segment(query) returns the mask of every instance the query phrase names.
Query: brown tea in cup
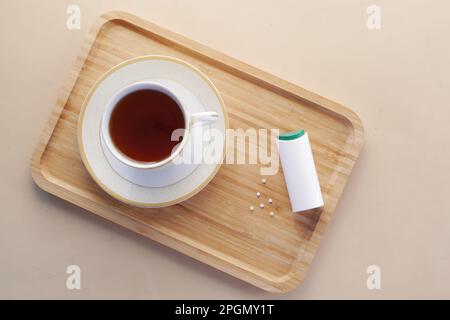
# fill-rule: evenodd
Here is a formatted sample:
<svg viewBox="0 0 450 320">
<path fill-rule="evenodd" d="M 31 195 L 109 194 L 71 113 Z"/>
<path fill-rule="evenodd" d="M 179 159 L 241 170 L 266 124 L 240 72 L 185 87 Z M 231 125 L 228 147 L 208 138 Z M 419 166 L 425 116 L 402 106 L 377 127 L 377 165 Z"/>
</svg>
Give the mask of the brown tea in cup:
<svg viewBox="0 0 450 320">
<path fill-rule="evenodd" d="M 161 161 L 169 157 L 174 149 L 182 140 L 172 141 L 172 133 L 178 129 L 185 129 L 186 122 L 182 109 L 174 99 L 165 93 L 152 89 L 141 89 L 127 94 L 116 103 L 110 117 L 109 128 L 111 139 L 118 150 L 126 156 L 136 161 L 149 163 Z"/>
</svg>

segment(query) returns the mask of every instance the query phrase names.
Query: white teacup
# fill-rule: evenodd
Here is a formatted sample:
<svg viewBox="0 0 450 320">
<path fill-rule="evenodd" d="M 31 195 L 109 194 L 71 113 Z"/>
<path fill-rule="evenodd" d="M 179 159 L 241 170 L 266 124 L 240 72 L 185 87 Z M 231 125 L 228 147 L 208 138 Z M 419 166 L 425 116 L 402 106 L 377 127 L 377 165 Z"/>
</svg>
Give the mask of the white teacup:
<svg viewBox="0 0 450 320">
<path fill-rule="evenodd" d="M 153 177 L 157 180 L 165 179 L 170 180 L 184 170 L 183 168 L 170 169 L 174 172 L 166 178 L 167 174 L 163 175 L 158 173 L 164 169 L 167 173 L 169 167 L 175 166 L 174 159 L 182 152 L 188 142 L 191 138 L 191 132 L 194 125 L 214 122 L 218 119 L 218 114 L 212 111 L 202 112 L 191 112 L 190 108 L 186 104 L 185 89 L 166 81 L 159 80 L 137 82 L 127 86 L 120 90 L 113 96 L 104 110 L 101 126 L 101 133 L 102 145 L 108 160 L 113 168 L 120 174 L 125 177 L 133 176 L 142 181 L 141 185 L 160 186 L 172 183 L 172 181 L 144 181 Z M 168 157 L 157 162 L 145 162 L 137 161 L 127 156 L 118 149 L 111 138 L 109 126 L 111 115 L 118 102 L 127 95 L 136 91 L 146 89 L 159 91 L 169 96 L 176 102 L 182 113 L 184 118 L 184 132 L 182 141 L 177 146 Z M 176 166 L 183 166 L 183 163 Z"/>
</svg>

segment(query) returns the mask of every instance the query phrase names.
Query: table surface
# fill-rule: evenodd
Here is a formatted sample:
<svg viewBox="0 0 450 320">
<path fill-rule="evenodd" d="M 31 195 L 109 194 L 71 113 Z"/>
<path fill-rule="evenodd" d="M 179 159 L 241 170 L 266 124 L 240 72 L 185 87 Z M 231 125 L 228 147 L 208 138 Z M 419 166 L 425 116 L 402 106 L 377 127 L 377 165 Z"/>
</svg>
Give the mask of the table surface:
<svg viewBox="0 0 450 320">
<path fill-rule="evenodd" d="M 423 0 L 331 1 L 238 1 L 166 1 L 109 1 L 1 0 L 0 5 L 0 99 L 1 103 L 0 142 L 2 147 L 0 193 L 0 298 L 136 298 L 140 299 L 179 298 L 282 298 L 287 299 L 336 298 L 450 298 L 450 211 L 445 205 L 450 193 L 450 135 L 448 131 L 450 88 L 449 1 L 435 0 L 432 5 Z M 61 85 L 76 58 L 83 40 L 97 17 L 109 10 L 125 10 L 350 107 L 361 117 L 365 127 L 365 145 L 323 239 L 306 279 L 295 291 L 281 295 L 270 294 L 174 251 L 108 222 L 39 189 L 32 181 L 29 168 L 30 157 L 54 105 Z M 81 8 L 81 30 L 68 30 L 66 8 L 75 2 Z M 66 269 L 70 264 L 81 267 L 81 290 L 68 290 Z M 376 291 L 367 288 L 367 268 L 370 264 L 380 266 L 382 287 Z M 373 3 L 379 6 L 381 14 L 381 30 L 372 30 L 367 27 L 367 7 Z"/>
</svg>

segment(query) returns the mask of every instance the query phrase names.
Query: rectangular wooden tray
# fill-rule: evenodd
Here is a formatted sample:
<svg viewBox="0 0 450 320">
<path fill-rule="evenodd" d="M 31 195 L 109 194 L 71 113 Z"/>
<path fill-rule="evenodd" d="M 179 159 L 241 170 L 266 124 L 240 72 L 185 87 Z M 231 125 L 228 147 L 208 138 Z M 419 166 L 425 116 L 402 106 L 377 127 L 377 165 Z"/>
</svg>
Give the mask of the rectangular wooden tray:
<svg viewBox="0 0 450 320">
<path fill-rule="evenodd" d="M 363 143 L 363 127 L 358 117 L 350 110 L 338 104 L 165 29 L 124 12 L 112 12 L 101 16 L 84 45 L 41 138 L 32 158 L 32 175 L 36 183 L 44 190 L 118 224 L 270 292 L 285 292 L 293 289 L 303 280 L 361 148 Z M 325 203 L 323 210 L 314 210 L 301 214 L 292 214 L 282 172 L 268 178 L 267 184 L 262 186 L 258 165 L 223 165 L 211 183 L 197 195 L 181 204 L 161 209 L 146 209 L 131 207 L 113 199 L 100 189 L 91 178 L 83 165 L 78 151 L 76 133 L 78 115 L 84 98 L 96 80 L 112 67 L 129 58 L 151 54 L 159 54 L 177 57 L 187 61 L 201 69 L 214 83 L 223 97 L 228 113 L 231 128 L 279 128 L 283 132 L 304 128 L 309 132 Z M 258 203 L 255 198 L 256 190 L 274 199 L 276 215 L 271 218 L 266 210 L 249 213 L 249 207 Z"/>
</svg>

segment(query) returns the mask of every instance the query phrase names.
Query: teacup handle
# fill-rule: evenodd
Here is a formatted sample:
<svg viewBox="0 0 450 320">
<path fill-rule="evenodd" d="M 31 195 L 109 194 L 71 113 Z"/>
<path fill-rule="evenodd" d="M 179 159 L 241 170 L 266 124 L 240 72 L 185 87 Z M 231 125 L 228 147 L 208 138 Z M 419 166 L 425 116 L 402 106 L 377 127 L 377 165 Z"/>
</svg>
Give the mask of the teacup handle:
<svg viewBox="0 0 450 320">
<path fill-rule="evenodd" d="M 195 113 L 191 114 L 190 119 L 190 123 L 192 126 L 198 123 L 205 123 L 214 122 L 218 119 L 218 115 L 216 112 L 210 111 L 206 111 L 208 112 L 203 112 Z"/>
</svg>

